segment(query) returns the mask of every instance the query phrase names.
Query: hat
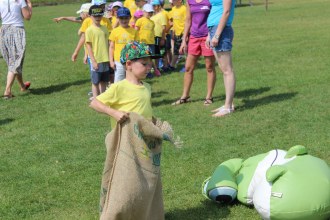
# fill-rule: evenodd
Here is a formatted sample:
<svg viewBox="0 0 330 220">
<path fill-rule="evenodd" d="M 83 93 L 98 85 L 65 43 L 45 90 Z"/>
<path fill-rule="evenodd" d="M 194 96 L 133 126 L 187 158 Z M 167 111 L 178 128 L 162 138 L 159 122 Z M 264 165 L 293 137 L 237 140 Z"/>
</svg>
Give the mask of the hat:
<svg viewBox="0 0 330 220">
<path fill-rule="evenodd" d="M 143 11 L 148 12 L 154 12 L 154 10 L 151 4 L 145 4 L 143 7 Z"/>
<path fill-rule="evenodd" d="M 89 12 L 89 8 L 90 8 L 92 4 L 90 3 L 84 3 L 83 5 L 82 3 L 80 10 L 77 11 L 77 14 L 79 14 L 83 12 L 89 13 L 87 12 Z"/>
<path fill-rule="evenodd" d="M 93 5 L 101 5 L 106 4 L 106 0 L 92 0 L 91 3 Z"/>
<path fill-rule="evenodd" d="M 111 11 L 113 3 L 111 3 L 106 6 L 106 11 Z"/>
<path fill-rule="evenodd" d="M 138 10 L 134 13 L 134 17 L 137 18 L 141 18 L 143 15 L 143 11 L 142 10 Z"/>
<path fill-rule="evenodd" d="M 125 45 L 126 46 L 122 49 L 120 57 L 120 62 L 123 64 L 127 62 L 129 60 L 140 59 L 138 58 L 152 57 L 152 52 L 150 48 L 147 44 L 140 42 L 140 43 L 136 41 L 133 41 L 129 43 Z"/>
<path fill-rule="evenodd" d="M 161 4 L 160 0 L 152 0 L 151 4 L 154 5 L 161 5 Z"/>
<path fill-rule="evenodd" d="M 131 15 L 129 9 L 125 7 L 120 7 L 122 8 L 119 8 L 117 12 L 117 16 L 118 18 L 123 17 L 130 17 Z"/>
<path fill-rule="evenodd" d="M 89 15 L 91 16 L 95 16 L 95 17 L 99 16 L 103 16 L 104 12 L 103 8 L 101 6 L 97 5 L 92 5 L 89 10 Z"/>
<path fill-rule="evenodd" d="M 111 7 L 112 10 L 114 7 L 123 7 L 123 6 L 122 2 L 118 1 L 117 1 L 113 3 Z"/>
</svg>

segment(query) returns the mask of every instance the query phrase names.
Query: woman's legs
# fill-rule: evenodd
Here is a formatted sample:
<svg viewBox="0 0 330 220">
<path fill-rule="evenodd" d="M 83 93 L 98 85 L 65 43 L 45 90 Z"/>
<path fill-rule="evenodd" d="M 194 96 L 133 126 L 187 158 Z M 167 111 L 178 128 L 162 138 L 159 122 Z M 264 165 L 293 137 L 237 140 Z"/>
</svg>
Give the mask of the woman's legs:
<svg viewBox="0 0 330 220">
<path fill-rule="evenodd" d="M 207 73 L 207 91 L 206 100 L 210 100 L 212 97 L 212 96 L 216 81 L 216 74 L 215 67 L 214 62 L 215 64 L 215 60 L 214 56 L 206 56 L 205 59 L 205 65 Z"/>
<path fill-rule="evenodd" d="M 9 71 L 7 75 L 7 80 L 6 87 L 4 92 L 4 96 L 12 96 L 12 91 L 11 93 L 12 86 L 14 82 L 15 78 L 15 74 L 14 73 Z"/>
<path fill-rule="evenodd" d="M 233 105 L 233 101 L 235 90 L 236 83 L 235 76 L 233 68 L 231 51 L 226 51 L 228 52 L 220 52 L 214 53 L 217 60 L 220 68 L 223 74 L 225 90 L 226 97 L 224 107 L 223 109 L 230 110 L 234 110 L 232 109 Z M 219 116 L 223 116 L 231 112 L 227 111 L 217 111 L 219 112 L 213 115 L 213 116 L 217 117 Z"/>
<path fill-rule="evenodd" d="M 199 57 L 199 56 L 192 55 L 188 54 L 186 61 L 186 66 L 185 64 L 186 71 L 184 75 L 183 90 L 183 92 L 181 98 L 187 98 L 189 95 L 190 91 L 193 81 L 194 76 L 193 73 L 195 66 Z"/>
</svg>

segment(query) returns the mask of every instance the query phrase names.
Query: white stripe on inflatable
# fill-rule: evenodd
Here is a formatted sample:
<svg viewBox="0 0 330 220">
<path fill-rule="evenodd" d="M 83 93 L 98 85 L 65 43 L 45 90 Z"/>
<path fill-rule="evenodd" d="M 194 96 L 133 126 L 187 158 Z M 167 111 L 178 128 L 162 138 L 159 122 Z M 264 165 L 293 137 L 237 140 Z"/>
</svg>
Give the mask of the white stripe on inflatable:
<svg viewBox="0 0 330 220">
<path fill-rule="evenodd" d="M 248 200 L 254 205 L 256 209 L 263 219 L 270 219 L 270 207 L 271 189 L 272 185 L 266 179 L 266 173 L 269 168 L 273 165 L 281 165 L 286 163 L 294 159 L 295 157 L 288 159 L 284 158 L 287 152 L 282 150 L 272 150 L 263 160 L 259 162 L 251 181 L 248 190 Z"/>
</svg>

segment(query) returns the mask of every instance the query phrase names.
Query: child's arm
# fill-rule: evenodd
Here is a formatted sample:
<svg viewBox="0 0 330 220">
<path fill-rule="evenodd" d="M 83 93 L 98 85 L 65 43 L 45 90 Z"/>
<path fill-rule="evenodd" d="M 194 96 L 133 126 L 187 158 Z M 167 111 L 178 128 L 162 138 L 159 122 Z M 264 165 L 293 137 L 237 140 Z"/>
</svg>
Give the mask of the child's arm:
<svg viewBox="0 0 330 220">
<path fill-rule="evenodd" d="M 186 16 L 184 30 L 183 36 L 182 38 L 182 42 L 179 51 L 182 55 L 183 54 L 186 52 L 187 48 L 188 36 L 190 31 L 191 25 L 191 16 L 189 4 L 186 4 Z"/>
<path fill-rule="evenodd" d="M 94 56 L 92 49 L 92 43 L 90 42 L 86 42 L 86 46 L 88 54 L 89 57 L 92 63 L 92 66 L 94 70 L 97 70 L 98 68 L 98 64 Z"/>
<path fill-rule="evenodd" d="M 74 63 L 76 61 L 78 54 L 82 46 L 84 45 L 85 41 L 85 33 L 83 32 L 81 32 L 80 38 L 73 54 L 72 55 L 71 59 Z"/>
<path fill-rule="evenodd" d="M 115 45 L 113 41 L 110 41 L 109 48 L 109 54 L 110 66 L 114 71 L 116 67 L 115 66 L 114 59 L 114 55 Z"/>
<path fill-rule="evenodd" d="M 77 17 L 56 17 L 58 18 L 53 18 L 53 21 L 57 23 L 58 23 L 63 20 L 64 20 L 76 23 L 82 23 L 82 20 L 78 20 Z"/>
<path fill-rule="evenodd" d="M 26 0 L 26 4 L 27 6 L 21 9 L 22 14 L 25 20 L 30 20 L 32 16 L 32 4 L 30 0 Z"/>
<path fill-rule="evenodd" d="M 114 118 L 118 123 L 122 123 L 123 122 L 127 119 L 129 118 L 129 113 L 117 110 L 114 109 L 106 105 L 99 101 L 95 98 L 95 100 L 94 98 L 90 104 L 90 107 L 99 112 L 110 116 Z"/>
</svg>

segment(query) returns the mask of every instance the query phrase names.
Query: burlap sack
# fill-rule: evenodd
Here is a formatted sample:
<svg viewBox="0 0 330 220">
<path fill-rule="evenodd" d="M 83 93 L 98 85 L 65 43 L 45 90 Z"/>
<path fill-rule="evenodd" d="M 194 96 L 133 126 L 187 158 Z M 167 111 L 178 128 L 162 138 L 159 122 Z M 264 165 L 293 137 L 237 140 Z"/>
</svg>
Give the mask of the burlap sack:
<svg viewBox="0 0 330 220">
<path fill-rule="evenodd" d="M 130 113 L 129 119 L 121 125 L 119 125 L 111 132 L 107 135 L 106 140 L 107 154 L 102 179 L 100 205 L 100 220 L 160 220 L 164 219 L 164 214 L 160 168 L 160 158 L 161 154 L 162 140 L 172 140 L 173 132 L 169 124 L 165 122 L 163 123 L 158 120 L 155 124 L 134 113 Z"/>
</svg>

